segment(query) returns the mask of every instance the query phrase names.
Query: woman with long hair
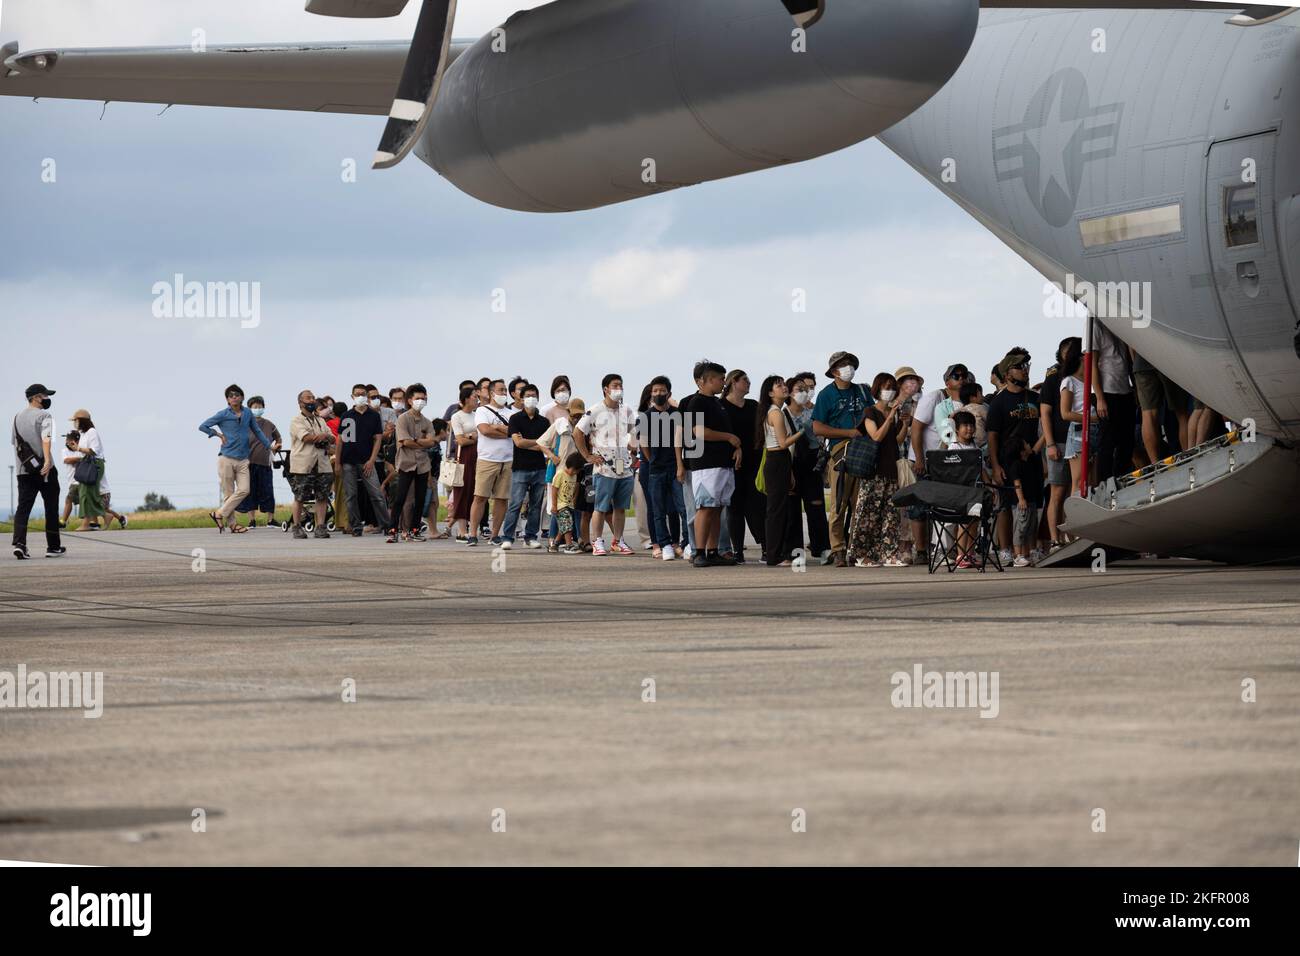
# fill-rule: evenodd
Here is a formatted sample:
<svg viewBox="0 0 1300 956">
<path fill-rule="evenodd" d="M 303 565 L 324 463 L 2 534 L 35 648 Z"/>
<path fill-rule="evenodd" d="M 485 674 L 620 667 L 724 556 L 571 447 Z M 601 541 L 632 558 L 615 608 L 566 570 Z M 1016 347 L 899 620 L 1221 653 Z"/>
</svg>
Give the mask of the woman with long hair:
<svg viewBox="0 0 1300 956">
<path fill-rule="evenodd" d="M 479 404 L 479 392 L 475 386 L 461 386 L 459 393 L 459 409 L 451 416 L 450 429 L 455 438 L 456 445 L 455 460 L 463 466 L 463 484 L 452 492 L 452 509 L 448 515 L 449 528 L 455 540 L 461 543 L 467 543 L 476 471 L 478 431 L 474 421 L 474 414 Z"/>
<path fill-rule="evenodd" d="M 874 379 L 871 390 L 877 404 L 867 409 L 859 431 L 879 444 L 875 473 L 859 481 L 849 537 L 849 551 L 859 567 L 904 567 L 907 563 L 902 559 L 900 510 L 891 501 L 898 487 L 898 466 L 899 446 L 907 423 L 898 414 L 904 399 L 900 394 L 895 376 L 882 371 Z"/>
<path fill-rule="evenodd" d="M 725 376 L 722 407 L 728 416 L 732 431 L 741 441 L 742 454 L 731 505 L 725 510 L 723 526 L 719 539 L 719 551 L 732 553 L 738 565 L 744 562 L 745 524 L 749 525 L 750 532 L 761 548 L 764 543 L 764 518 L 767 505 L 755 486 L 763 444 L 762 418 L 757 401 L 746 397 L 753 385 L 744 370 L 734 369 Z"/>
<path fill-rule="evenodd" d="M 765 542 L 765 557 L 768 567 L 791 566 L 793 542 L 788 533 L 790 529 L 789 511 L 792 506 L 797 509 L 796 486 L 793 475 L 793 458 L 791 449 L 803 440 L 803 436 L 786 407 L 790 393 L 784 377 L 770 374 L 760 386 L 759 419 L 762 423 L 764 455 L 763 472 L 766 499 Z"/>
</svg>

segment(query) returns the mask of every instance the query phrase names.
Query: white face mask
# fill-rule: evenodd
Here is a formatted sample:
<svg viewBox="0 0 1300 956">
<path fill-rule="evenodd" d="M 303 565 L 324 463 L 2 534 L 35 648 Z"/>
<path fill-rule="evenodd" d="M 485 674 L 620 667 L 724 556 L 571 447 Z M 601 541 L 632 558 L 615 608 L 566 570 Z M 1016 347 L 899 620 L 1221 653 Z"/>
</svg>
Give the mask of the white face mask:
<svg viewBox="0 0 1300 956">
<path fill-rule="evenodd" d="M 837 373 L 840 380 L 846 383 L 852 383 L 856 374 L 856 368 L 847 365 L 838 369 Z"/>
<path fill-rule="evenodd" d="M 369 400 L 370 407 L 377 409 L 381 407 L 382 404 L 380 398 L 373 398 Z"/>
<path fill-rule="evenodd" d="M 535 397 L 529 396 L 524 398 L 523 402 L 525 410 L 536 410 L 540 401 Z"/>
<path fill-rule="evenodd" d="M 425 399 L 414 399 L 412 402 L 412 406 L 414 410 L 419 411 L 425 407 L 427 403 Z"/>
<path fill-rule="evenodd" d="M 792 393 L 793 401 L 801 405 L 807 402 L 809 395 L 808 391 L 798 390 Z"/>
<path fill-rule="evenodd" d="M 393 404 L 394 409 L 401 411 L 403 411 L 407 408 L 406 401 L 394 401 Z"/>
<path fill-rule="evenodd" d="M 617 403 L 622 401 L 623 397 L 623 389 L 610 389 L 609 396 L 611 400 Z"/>
<path fill-rule="evenodd" d="M 558 405 L 567 406 L 571 396 L 569 392 L 560 391 L 556 393 L 554 397 Z"/>
<path fill-rule="evenodd" d="M 896 396 L 896 391 L 891 389 L 883 389 L 880 394 L 881 401 L 886 402 L 891 402 Z"/>
<path fill-rule="evenodd" d="M 369 404 L 367 395 L 360 395 L 358 396 L 353 396 L 354 404 L 357 408 L 365 408 Z"/>
<path fill-rule="evenodd" d="M 493 394 L 492 398 L 496 405 L 503 407 L 509 403 L 511 398 L 506 394 Z"/>
</svg>

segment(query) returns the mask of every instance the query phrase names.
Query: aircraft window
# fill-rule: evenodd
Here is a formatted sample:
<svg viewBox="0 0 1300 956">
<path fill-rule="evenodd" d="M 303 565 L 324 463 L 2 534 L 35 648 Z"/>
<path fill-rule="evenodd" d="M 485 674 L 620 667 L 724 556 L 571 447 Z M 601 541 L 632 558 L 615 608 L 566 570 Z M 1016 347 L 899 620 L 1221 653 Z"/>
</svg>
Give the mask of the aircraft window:
<svg viewBox="0 0 1300 956">
<path fill-rule="evenodd" d="M 1182 233 L 1181 204 L 1176 204 L 1083 220 L 1079 224 L 1084 249 L 1089 249 L 1129 241 L 1176 235 Z"/>
<path fill-rule="evenodd" d="M 1225 191 L 1225 211 L 1226 239 L 1228 247 L 1235 247 L 1255 244 L 1259 241 L 1258 230 L 1258 215 L 1257 188 L 1253 185 L 1228 187 Z"/>
</svg>

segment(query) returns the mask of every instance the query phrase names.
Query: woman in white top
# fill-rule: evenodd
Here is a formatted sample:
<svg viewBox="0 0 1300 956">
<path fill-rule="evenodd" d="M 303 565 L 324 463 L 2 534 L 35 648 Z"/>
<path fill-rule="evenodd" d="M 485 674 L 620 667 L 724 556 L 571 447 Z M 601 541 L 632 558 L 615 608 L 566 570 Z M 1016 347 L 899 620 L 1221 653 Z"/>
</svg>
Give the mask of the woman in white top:
<svg viewBox="0 0 1300 956">
<path fill-rule="evenodd" d="M 1064 353 L 1061 366 L 1060 417 L 1070 423 L 1066 441 L 1065 456 L 1069 463 L 1071 471 L 1071 488 L 1079 488 L 1082 463 L 1083 412 L 1086 393 L 1084 383 L 1078 376 L 1082 360 L 1081 354 L 1078 350 L 1071 348 Z"/>
<path fill-rule="evenodd" d="M 468 527 L 473 499 L 473 491 L 476 472 L 478 431 L 474 419 L 479 403 L 479 394 L 473 386 L 464 386 L 459 393 L 459 410 L 451 416 L 450 429 L 456 441 L 455 460 L 464 466 L 464 481 L 462 486 L 452 489 L 448 509 L 449 527 L 457 542 L 465 543 L 468 539 Z"/>
<path fill-rule="evenodd" d="M 765 556 L 768 567 L 787 567 L 791 565 L 792 550 L 788 527 L 788 516 L 792 496 L 796 490 L 793 478 L 793 459 L 790 449 L 804 438 L 786 407 L 790 392 L 784 377 L 773 375 L 764 380 L 760 389 L 759 419 L 762 423 L 765 453 L 763 476 L 766 495 Z"/>
<path fill-rule="evenodd" d="M 76 531 L 100 530 L 99 517 L 106 516 L 117 521 L 122 529 L 128 524 L 125 516 L 111 510 L 103 499 L 101 488 L 106 466 L 103 443 L 87 409 L 80 409 L 71 418 L 80 432 L 79 452 L 85 456 L 93 456 L 97 464 L 98 477 L 94 483 L 84 482 L 79 483 L 79 505 L 82 522 Z"/>
</svg>

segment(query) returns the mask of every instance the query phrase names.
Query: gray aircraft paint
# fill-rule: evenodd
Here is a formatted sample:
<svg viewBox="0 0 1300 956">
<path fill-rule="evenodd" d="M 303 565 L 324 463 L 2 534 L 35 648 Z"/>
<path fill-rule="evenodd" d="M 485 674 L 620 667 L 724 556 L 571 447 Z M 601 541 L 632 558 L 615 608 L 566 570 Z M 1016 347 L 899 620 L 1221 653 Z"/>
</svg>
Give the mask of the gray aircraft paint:
<svg viewBox="0 0 1300 956">
<path fill-rule="evenodd" d="M 1138 329 L 1128 320 L 1107 320 L 1106 325 L 1181 385 L 1236 422 L 1252 417 L 1263 435 L 1300 437 L 1300 369 L 1293 291 L 1300 280 L 1300 182 L 1297 73 L 1300 16 L 1252 26 L 1228 25 L 1221 12 L 985 11 L 971 53 L 948 86 L 918 111 L 879 138 L 1054 282 L 1071 275 L 1093 283 L 1150 281 L 1153 295 L 1151 327 Z M 1083 219 L 1175 203 L 1181 204 L 1183 229 L 1177 235 L 1124 242 L 1086 251 L 1078 224 Z M 1257 163 L 1260 242 L 1229 250 L 1222 225 L 1223 187 L 1243 182 L 1242 160 Z M 1092 52 L 1096 29 L 1105 30 L 1106 53 Z M 943 182 L 944 161 L 955 160 L 956 182 Z"/>
</svg>

